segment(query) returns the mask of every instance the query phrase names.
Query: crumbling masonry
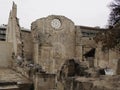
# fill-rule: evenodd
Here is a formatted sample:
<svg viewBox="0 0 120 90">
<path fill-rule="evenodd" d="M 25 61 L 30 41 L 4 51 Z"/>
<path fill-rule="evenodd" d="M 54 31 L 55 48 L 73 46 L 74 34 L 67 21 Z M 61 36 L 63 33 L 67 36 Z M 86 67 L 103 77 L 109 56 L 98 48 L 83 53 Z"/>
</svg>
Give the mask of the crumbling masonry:
<svg viewBox="0 0 120 90">
<path fill-rule="evenodd" d="M 119 77 L 120 71 L 120 54 L 113 50 L 109 50 L 103 51 L 101 47 L 103 43 L 96 43 L 94 39 L 97 33 L 98 33 L 103 31 L 107 29 L 96 28 L 98 27 L 91 28 L 93 27 L 78 26 L 74 25 L 74 22 L 64 16 L 54 15 L 50 15 L 50 16 L 38 19 L 31 24 L 31 30 L 22 30 L 19 24 L 19 21 L 17 17 L 17 6 L 14 2 L 9 18 L 6 33 L 6 41 L 0 41 L 0 47 L 3 52 L 3 54 L 1 50 L 0 55 L 3 55 L 2 57 L 0 56 L 0 62 L 3 62 L 3 64 L 0 64 L 0 73 L 2 70 L 6 71 L 4 74 L 8 72 L 13 72 L 10 74 L 8 73 L 8 77 L 0 74 L 2 78 L 3 77 L 7 77 L 7 79 L 0 79 L 0 90 L 3 90 L 3 88 L 6 90 L 120 90 L 120 75 Z M 10 78 L 13 74 L 17 77 Z"/>
</svg>

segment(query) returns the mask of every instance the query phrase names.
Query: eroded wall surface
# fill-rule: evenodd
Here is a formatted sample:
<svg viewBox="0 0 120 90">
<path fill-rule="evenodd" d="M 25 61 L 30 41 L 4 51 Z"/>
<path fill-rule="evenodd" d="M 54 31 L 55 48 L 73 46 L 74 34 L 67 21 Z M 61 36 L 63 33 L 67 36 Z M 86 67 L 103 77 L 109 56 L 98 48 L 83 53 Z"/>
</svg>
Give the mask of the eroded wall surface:
<svg viewBox="0 0 120 90">
<path fill-rule="evenodd" d="M 32 35 L 30 31 L 24 31 L 22 30 L 21 32 L 23 44 L 23 47 L 24 51 L 23 51 L 25 59 L 29 61 L 33 60 L 33 44 Z"/>
<path fill-rule="evenodd" d="M 12 48 L 13 48 L 11 43 L 3 42 L 5 41 L 0 41 L 0 67 L 10 67 L 12 64 Z"/>
<path fill-rule="evenodd" d="M 76 57 L 75 56 L 75 27 L 73 22 L 67 18 L 63 16 L 50 15 L 52 16 L 47 16 L 49 17 L 39 19 L 32 23 L 32 33 L 34 40 L 34 60 L 35 62 L 40 64 L 45 70 L 51 73 L 52 72 L 57 72 L 64 61 L 70 58 Z"/>
<path fill-rule="evenodd" d="M 53 74 L 44 74 L 40 73 L 42 74 L 38 73 L 35 75 L 36 79 L 34 80 L 35 86 L 35 90 L 56 90 L 56 76 Z"/>
<path fill-rule="evenodd" d="M 107 49 L 103 49 L 102 46 L 101 42 L 99 42 L 96 49 L 96 52 L 94 66 L 97 67 L 104 68 L 108 68 L 112 69 L 114 74 L 119 74 L 120 71 L 119 70 L 120 64 L 119 66 L 120 58 L 119 60 L 120 55 L 118 51 L 117 53 L 117 50 L 113 49 L 112 50 L 105 48 Z"/>
</svg>

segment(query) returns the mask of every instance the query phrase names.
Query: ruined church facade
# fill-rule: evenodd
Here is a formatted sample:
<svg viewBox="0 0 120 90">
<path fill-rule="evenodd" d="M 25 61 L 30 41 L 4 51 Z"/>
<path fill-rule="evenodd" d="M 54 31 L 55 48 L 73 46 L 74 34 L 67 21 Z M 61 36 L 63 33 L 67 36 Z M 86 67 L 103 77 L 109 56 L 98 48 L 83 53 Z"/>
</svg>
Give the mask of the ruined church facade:
<svg viewBox="0 0 120 90">
<path fill-rule="evenodd" d="M 20 26 L 17 17 L 17 8 L 15 4 L 13 4 L 13 7 L 11 12 L 10 13 L 7 30 L 6 33 L 6 42 L 12 43 L 13 50 L 12 51 L 12 55 L 16 57 L 18 59 L 23 59 L 27 61 L 33 60 L 32 61 L 35 63 L 40 65 L 43 69 L 49 73 L 57 73 L 58 69 L 59 71 L 61 67 L 64 62 L 69 59 L 77 59 L 81 61 L 86 58 L 85 57 L 84 55 L 87 54 L 85 53 L 96 47 L 95 42 L 93 39 L 95 36 L 101 29 L 96 28 L 98 30 L 95 30 L 95 28 L 87 28 L 82 26 L 76 26 L 73 21 L 64 16 L 55 15 L 51 15 L 47 17 L 38 19 L 31 24 L 31 30 L 29 31 L 20 30 Z M 94 57 L 94 55 L 92 56 L 87 56 L 90 57 Z"/>
<path fill-rule="evenodd" d="M 77 53 L 76 48 L 76 39 L 75 26 L 73 22 L 67 18 L 63 16 L 59 16 L 54 15 L 39 19 L 38 20 L 32 23 L 32 33 L 34 44 L 34 60 L 35 62 L 40 64 L 44 69 L 50 73 L 56 73 L 60 68 L 65 61 L 65 60 L 73 58 L 75 58 L 75 53 Z"/>
<path fill-rule="evenodd" d="M 97 34 L 98 33 L 103 31 L 107 29 L 103 29 L 96 27 L 92 28 L 94 27 L 79 26 L 75 25 L 73 21 L 64 16 L 58 15 L 50 15 L 46 17 L 38 19 L 31 23 L 31 30 L 27 30 L 21 29 L 20 25 L 19 24 L 19 20 L 17 17 L 17 5 L 14 3 L 11 11 L 10 12 L 8 23 L 6 30 L 6 40 L 4 41 L 0 41 L 0 47 L 3 52 L 0 52 L 0 62 L 3 62 L 2 64 L 0 63 L 0 67 L 8 67 L 26 77 L 31 80 L 34 86 L 34 90 L 80 90 L 78 89 L 71 89 L 67 87 L 67 89 L 65 89 L 67 84 L 63 81 L 66 80 L 69 75 L 74 77 L 76 75 L 83 75 L 84 71 L 78 73 L 80 67 L 83 69 L 85 68 L 81 67 L 79 63 L 83 62 L 87 63 L 87 67 L 90 68 L 100 67 L 101 68 L 105 68 L 107 65 L 109 63 L 114 71 L 116 71 L 115 74 L 119 74 L 118 68 L 120 65 L 118 65 L 119 61 L 118 58 L 120 55 L 117 56 L 116 52 L 110 51 L 109 55 L 102 52 L 100 45 L 96 43 L 94 39 Z M 113 62 L 112 59 L 117 59 L 117 62 Z"/>
</svg>

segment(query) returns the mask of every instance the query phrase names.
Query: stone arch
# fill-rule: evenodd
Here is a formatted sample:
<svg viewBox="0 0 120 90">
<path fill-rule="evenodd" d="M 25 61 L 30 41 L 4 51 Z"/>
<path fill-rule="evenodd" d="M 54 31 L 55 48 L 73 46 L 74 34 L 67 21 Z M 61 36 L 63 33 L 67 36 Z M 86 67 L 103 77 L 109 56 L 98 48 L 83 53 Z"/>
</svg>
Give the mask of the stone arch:
<svg viewBox="0 0 120 90">
<path fill-rule="evenodd" d="M 65 61 L 61 67 L 59 72 L 58 75 L 58 81 L 63 81 L 65 78 L 77 76 L 82 76 L 86 75 L 85 69 L 86 70 L 87 68 L 88 67 L 84 65 L 79 62 L 79 60 L 71 59 L 69 59 Z"/>
</svg>

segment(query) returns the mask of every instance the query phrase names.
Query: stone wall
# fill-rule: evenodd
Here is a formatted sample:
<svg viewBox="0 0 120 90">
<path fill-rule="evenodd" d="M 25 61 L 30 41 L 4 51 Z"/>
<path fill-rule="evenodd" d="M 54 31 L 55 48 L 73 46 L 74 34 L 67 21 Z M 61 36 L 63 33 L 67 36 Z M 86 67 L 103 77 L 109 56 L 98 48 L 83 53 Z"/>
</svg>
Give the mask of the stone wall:
<svg viewBox="0 0 120 90">
<path fill-rule="evenodd" d="M 63 16 L 51 15 L 52 16 L 47 16 L 49 17 L 39 19 L 32 23 L 32 33 L 34 40 L 34 51 L 35 53 L 34 58 L 35 62 L 40 64 L 43 68 L 44 69 L 48 72 L 53 73 L 57 72 L 58 68 L 59 70 L 61 66 L 64 61 L 70 58 L 76 57 L 75 56 L 75 27 L 73 22 L 67 18 Z"/>
<path fill-rule="evenodd" d="M 94 38 L 96 35 L 101 29 L 97 29 L 89 27 L 81 26 L 75 26 L 76 34 L 76 59 L 77 57 L 80 61 L 85 60 L 84 55 L 85 54 L 91 50 L 91 49 L 96 48 L 96 41 L 95 43 Z"/>
<path fill-rule="evenodd" d="M 3 42 L 5 41 L 0 41 L 0 67 L 10 67 L 12 64 L 12 48 L 13 48 L 11 43 Z"/>
<path fill-rule="evenodd" d="M 81 62 L 83 59 L 83 49 L 82 38 L 82 34 L 81 30 L 79 26 L 77 26 L 75 27 L 76 35 L 76 44 L 75 42 L 76 48 L 76 58 L 80 60 Z"/>
<path fill-rule="evenodd" d="M 35 86 L 35 90 L 56 90 L 56 82 L 55 75 L 53 74 L 48 74 L 42 73 L 44 74 L 40 73 L 37 73 L 35 76 L 35 82 L 34 80 Z"/>
<path fill-rule="evenodd" d="M 21 32 L 23 44 L 23 47 L 24 51 L 23 52 L 26 60 L 33 60 L 33 43 L 32 36 L 30 31 L 24 31 L 22 30 Z"/>
<path fill-rule="evenodd" d="M 103 50 L 102 45 L 99 41 L 97 48 L 96 49 L 95 62 L 94 60 L 95 64 L 94 62 L 95 67 L 105 68 L 109 68 L 113 70 L 114 74 L 116 74 L 120 73 L 120 71 L 117 69 L 119 69 L 119 65 L 118 64 L 120 60 L 119 56 L 120 58 L 120 54 L 114 49 L 110 50 L 111 49 L 104 49 Z"/>
<path fill-rule="evenodd" d="M 119 84 L 119 78 L 120 76 L 100 76 L 99 78 L 85 77 L 81 77 L 67 78 L 65 83 L 67 83 L 64 85 L 65 89 L 63 90 L 120 90 L 120 85 L 119 87 L 120 82 Z"/>
<path fill-rule="evenodd" d="M 100 43 L 98 43 L 96 50 L 95 56 L 95 60 L 94 63 L 95 61 L 94 65 L 95 67 L 106 68 L 109 64 L 109 57 L 108 50 L 107 49 L 103 50 L 102 48 L 102 44 Z"/>
</svg>

